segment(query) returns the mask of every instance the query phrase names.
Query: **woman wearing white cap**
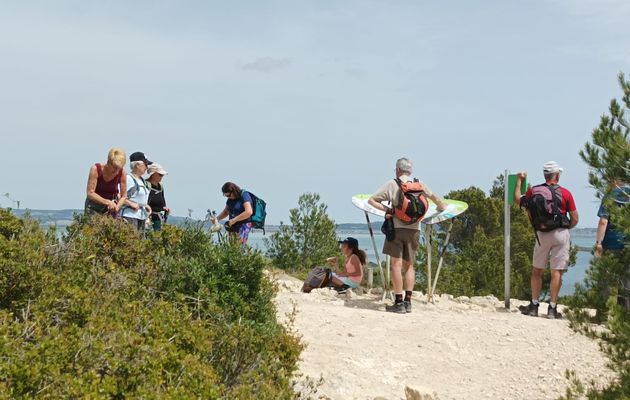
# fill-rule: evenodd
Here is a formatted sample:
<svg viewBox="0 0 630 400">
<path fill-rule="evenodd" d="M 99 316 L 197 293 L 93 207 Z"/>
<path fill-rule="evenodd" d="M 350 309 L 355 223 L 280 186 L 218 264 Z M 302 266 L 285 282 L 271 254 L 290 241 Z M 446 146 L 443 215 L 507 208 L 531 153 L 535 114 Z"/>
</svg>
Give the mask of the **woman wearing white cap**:
<svg viewBox="0 0 630 400">
<path fill-rule="evenodd" d="M 152 211 L 150 217 L 152 226 L 154 231 L 158 231 L 161 230 L 162 224 L 167 220 L 170 210 L 166 205 L 164 194 L 164 188 L 162 184 L 163 177 L 168 174 L 161 165 L 154 163 L 149 167 L 147 172 L 149 176 L 147 183 L 149 190 L 148 204 L 151 208 Z"/>
</svg>

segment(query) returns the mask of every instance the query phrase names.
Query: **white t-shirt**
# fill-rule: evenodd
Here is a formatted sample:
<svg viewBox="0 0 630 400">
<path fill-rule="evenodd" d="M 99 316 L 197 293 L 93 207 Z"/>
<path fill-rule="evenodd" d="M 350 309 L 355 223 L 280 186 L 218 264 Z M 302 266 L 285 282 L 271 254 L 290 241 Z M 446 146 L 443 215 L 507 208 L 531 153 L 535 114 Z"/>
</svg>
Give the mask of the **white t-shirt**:
<svg viewBox="0 0 630 400">
<path fill-rule="evenodd" d="M 136 203 L 140 206 L 138 210 L 135 210 L 127 206 L 122 210 L 121 216 L 123 217 L 144 220 L 148 218 L 148 214 L 145 208 L 148 202 L 149 193 L 149 189 L 147 188 L 143 179 L 134 177 L 132 174 L 127 174 L 127 191 L 128 199 Z"/>
<path fill-rule="evenodd" d="M 379 202 L 390 202 L 394 208 L 394 206 L 399 203 L 400 188 L 397 182 L 393 179 L 391 179 L 375 192 L 372 196 L 373 199 Z M 419 228 L 420 222 L 412 224 L 407 224 L 394 217 L 394 228 L 404 228 L 418 230 Z M 406 175 L 401 175 L 399 179 L 403 182 L 410 182 L 414 180 Z M 432 196 L 433 192 L 425 185 L 425 195 L 428 197 Z"/>
</svg>

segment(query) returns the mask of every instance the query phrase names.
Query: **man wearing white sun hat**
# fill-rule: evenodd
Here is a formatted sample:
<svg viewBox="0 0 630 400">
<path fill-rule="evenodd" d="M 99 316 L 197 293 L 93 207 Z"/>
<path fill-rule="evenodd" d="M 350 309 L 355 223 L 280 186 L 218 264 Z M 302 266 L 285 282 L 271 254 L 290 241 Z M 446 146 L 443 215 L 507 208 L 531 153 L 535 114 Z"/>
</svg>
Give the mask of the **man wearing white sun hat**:
<svg viewBox="0 0 630 400">
<path fill-rule="evenodd" d="M 521 196 L 520 190 L 523 179 L 527 176 L 527 172 L 520 172 L 517 176 L 514 199 L 517 204 L 526 209 L 536 232 L 537 241 L 535 245 L 533 257 L 533 267 L 531 279 L 532 300 L 528 306 L 521 306 L 521 312 L 526 315 L 538 316 L 539 299 L 542 283 L 542 276 L 545 268 L 551 267 L 550 305 L 546 316 L 551 319 L 562 318 L 557 309 L 557 299 L 562 283 L 562 274 L 568 269 L 571 240 L 569 230 L 576 226 L 579 219 L 577 209 L 571 192 L 558 184 L 563 169 L 554 161 L 548 161 L 543 167 L 545 183 L 529 188 L 525 195 Z"/>
</svg>

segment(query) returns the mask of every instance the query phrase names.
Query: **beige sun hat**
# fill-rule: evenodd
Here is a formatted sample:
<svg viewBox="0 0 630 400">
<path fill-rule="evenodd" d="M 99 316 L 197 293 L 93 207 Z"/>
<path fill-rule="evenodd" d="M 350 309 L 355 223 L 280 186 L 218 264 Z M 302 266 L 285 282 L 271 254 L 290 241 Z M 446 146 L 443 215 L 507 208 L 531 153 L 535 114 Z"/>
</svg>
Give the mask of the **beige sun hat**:
<svg viewBox="0 0 630 400">
<path fill-rule="evenodd" d="M 153 173 L 157 173 L 164 176 L 168 174 L 168 173 L 160 164 L 154 163 L 150 165 L 149 166 L 147 172 L 149 176 L 155 174 Z"/>
</svg>

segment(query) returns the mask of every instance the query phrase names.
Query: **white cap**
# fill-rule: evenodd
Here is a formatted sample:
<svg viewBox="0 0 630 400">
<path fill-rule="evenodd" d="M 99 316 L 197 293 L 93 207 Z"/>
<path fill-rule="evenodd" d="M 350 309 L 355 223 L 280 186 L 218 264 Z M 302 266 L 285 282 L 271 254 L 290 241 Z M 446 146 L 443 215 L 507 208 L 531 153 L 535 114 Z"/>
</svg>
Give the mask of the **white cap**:
<svg viewBox="0 0 630 400">
<path fill-rule="evenodd" d="M 159 164 L 155 163 L 153 163 L 148 167 L 147 174 L 150 176 L 154 174 L 155 173 L 157 173 L 161 175 L 166 175 L 168 174 L 166 170 Z"/>
<path fill-rule="evenodd" d="M 549 161 L 543 165 L 543 172 L 546 173 L 559 173 L 563 172 L 563 170 L 557 162 L 553 161 Z"/>
</svg>

